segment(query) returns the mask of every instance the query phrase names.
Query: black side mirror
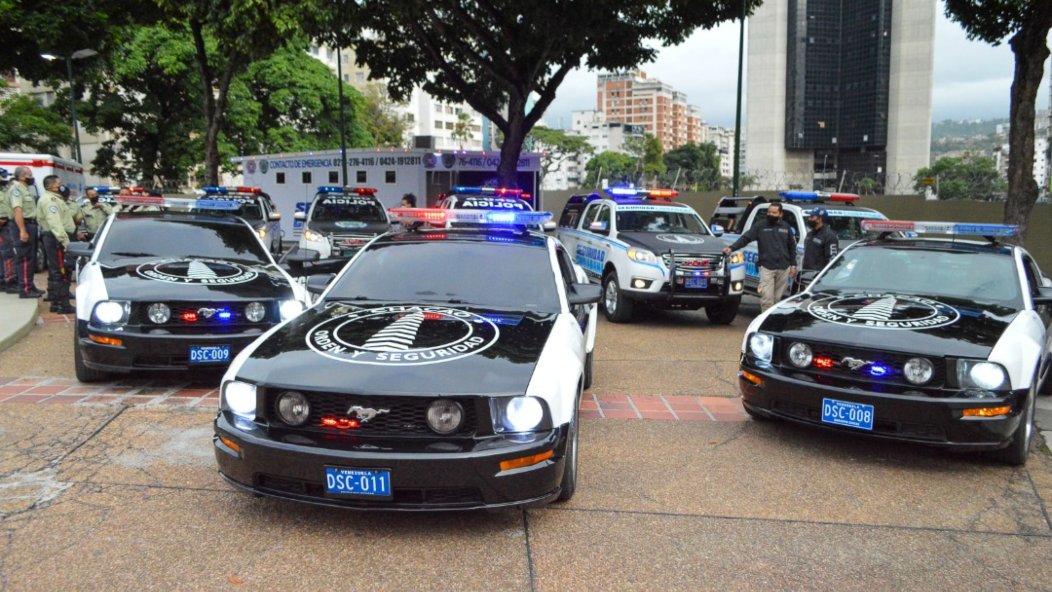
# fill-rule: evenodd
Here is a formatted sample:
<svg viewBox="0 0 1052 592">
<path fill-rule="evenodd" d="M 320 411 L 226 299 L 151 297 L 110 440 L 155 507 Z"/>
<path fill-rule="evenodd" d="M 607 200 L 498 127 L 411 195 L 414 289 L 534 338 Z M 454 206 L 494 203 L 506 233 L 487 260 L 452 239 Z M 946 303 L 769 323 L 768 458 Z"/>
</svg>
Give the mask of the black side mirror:
<svg viewBox="0 0 1052 592">
<path fill-rule="evenodd" d="M 589 283 L 585 284 L 578 283 L 573 285 L 571 291 L 567 294 L 569 304 L 572 306 L 592 304 L 598 303 L 602 295 L 602 287 L 598 285 Z"/>
<path fill-rule="evenodd" d="M 91 244 L 87 242 L 70 242 L 66 250 L 69 255 L 79 257 L 90 258 L 93 253 L 93 248 Z"/>
<path fill-rule="evenodd" d="M 317 250 L 309 249 L 297 248 L 286 255 L 285 261 L 292 263 L 313 263 L 320 260 L 320 254 Z"/>
<path fill-rule="evenodd" d="M 306 288 L 308 292 L 315 295 L 319 295 L 326 290 L 329 285 L 334 279 L 336 274 L 330 274 L 321 274 L 309 276 L 306 283 Z"/>
</svg>

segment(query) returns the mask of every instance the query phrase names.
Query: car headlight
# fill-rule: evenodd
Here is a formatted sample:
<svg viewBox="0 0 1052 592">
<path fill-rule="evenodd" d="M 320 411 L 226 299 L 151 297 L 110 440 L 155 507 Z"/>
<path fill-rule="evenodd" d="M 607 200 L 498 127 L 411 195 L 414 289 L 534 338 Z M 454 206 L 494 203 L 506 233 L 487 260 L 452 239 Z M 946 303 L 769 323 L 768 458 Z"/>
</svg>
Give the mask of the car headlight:
<svg viewBox="0 0 1052 592">
<path fill-rule="evenodd" d="M 100 324 L 107 325 L 122 325 L 127 322 L 130 310 L 130 303 L 126 301 L 110 301 L 108 300 L 97 303 L 94 309 L 93 316 Z"/>
<path fill-rule="evenodd" d="M 519 396 L 506 398 L 496 398 L 491 401 L 491 410 L 494 421 L 494 430 L 499 433 L 532 431 L 545 428 L 545 406 L 540 398 L 527 396 Z"/>
<path fill-rule="evenodd" d="M 977 388 L 985 390 L 996 390 L 1004 388 L 1007 379 L 1007 375 L 1003 367 L 999 364 L 985 361 L 965 360 L 957 360 L 957 374 L 958 384 L 963 388 Z"/>
<path fill-rule="evenodd" d="M 236 415 L 250 419 L 254 419 L 256 410 L 257 389 L 255 385 L 248 383 L 234 380 L 224 383 L 222 390 L 223 400 L 227 408 Z"/>
<path fill-rule="evenodd" d="M 156 324 L 162 324 L 167 323 L 170 319 L 170 309 L 165 303 L 152 303 L 147 309 L 147 314 L 150 321 Z"/>
<path fill-rule="evenodd" d="M 266 310 L 263 304 L 259 302 L 250 302 L 245 309 L 245 317 L 251 322 L 259 322 L 263 320 L 266 314 Z"/>
<path fill-rule="evenodd" d="M 797 342 L 792 344 L 788 351 L 790 363 L 799 368 L 805 368 L 811 365 L 813 358 L 813 353 L 811 347 L 806 344 Z"/>
<path fill-rule="evenodd" d="M 444 435 L 452 434 L 458 430 L 463 422 L 464 414 L 463 408 L 458 402 L 447 399 L 440 399 L 431 403 L 427 411 L 427 421 L 430 428 L 437 433 Z"/>
<path fill-rule="evenodd" d="M 266 227 L 262 227 L 255 230 L 256 233 L 260 240 L 263 240 L 266 236 L 267 231 Z"/>
<path fill-rule="evenodd" d="M 758 360 L 764 362 L 770 362 L 773 355 L 774 338 L 770 335 L 762 333 L 755 333 L 750 336 L 748 341 L 750 353 Z"/>
<path fill-rule="evenodd" d="M 729 265 L 736 265 L 744 263 L 744 257 L 743 252 L 737 251 L 729 254 Z"/>
<path fill-rule="evenodd" d="M 629 258 L 636 261 L 646 263 L 657 263 L 657 258 L 651 251 L 643 249 L 629 248 L 627 253 Z"/>
<path fill-rule="evenodd" d="M 279 307 L 281 320 L 288 320 L 300 314 L 304 309 L 303 304 L 297 300 L 285 300 L 281 302 Z"/>
<path fill-rule="evenodd" d="M 307 422 L 309 418 L 311 409 L 306 396 L 299 392 L 293 391 L 288 391 L 281 394 L 277 399 L 277 411 L 278 415 L 283 422 L 291 426 L 300 426 Z"/>
<path fill-rule="evenodd" d="M 308 241 L 317 242 L 324 241 L 325 239 L 324 235 L 321 234 L 309 229 L 304 231 L 303 237 Z"/>
<path fill-rule="evenodd" d="M 932 377 L 934 369 L 930 361 L 924 358 L 910 358 L 903 367 L 903 373 L 907 381 L 913 384 L 921 385 L 927 383 Z"/>
</svg>

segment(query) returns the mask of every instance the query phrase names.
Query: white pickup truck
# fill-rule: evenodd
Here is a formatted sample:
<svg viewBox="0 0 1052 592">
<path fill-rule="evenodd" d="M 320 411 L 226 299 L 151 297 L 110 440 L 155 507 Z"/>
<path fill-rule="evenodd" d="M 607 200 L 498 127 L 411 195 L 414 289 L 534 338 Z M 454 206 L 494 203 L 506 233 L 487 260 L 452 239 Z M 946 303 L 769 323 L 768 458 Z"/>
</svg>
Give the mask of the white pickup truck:
<svg viewBox="0 0 1052 592">
<path fill-rule="evenodd" d="M 875 210 L 854 205 L 860 197 L 853 194 L 794 191 L 780 192 L 784 220 L 796 235 L 798 268 L 802 262 L 804 249 L 803 239 L 808 231 L 806 220 L 812 208 L 820 204 L 827 209 L 830 217 L 829 224 L 838 236 L 841 250 L 848 245 L 866 237 L 860 226 L 861 221 L 867 219 L 887 220 L 887 216 Z M 726 233 L 723 237 L 735 240 L 765 216 L 770 201 L 762 196 L 748 197 L 724 197 L 720 200 L 708 224 L 723 227 Z M 753 242 L 743 248 L 745 263 L 745 292 L 756 296 L 759 279 L 757 244 Z"/>
</svg>

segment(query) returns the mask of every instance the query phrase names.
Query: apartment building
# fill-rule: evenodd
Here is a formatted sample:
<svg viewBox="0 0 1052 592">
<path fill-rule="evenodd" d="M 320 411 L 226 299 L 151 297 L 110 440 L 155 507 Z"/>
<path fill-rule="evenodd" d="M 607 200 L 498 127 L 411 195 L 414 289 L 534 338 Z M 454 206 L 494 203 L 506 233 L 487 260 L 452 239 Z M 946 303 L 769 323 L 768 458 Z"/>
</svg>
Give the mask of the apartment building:
<svg viewBox="0 0 1052 592">
<path fill-rule="evenodd" d="M 603 113 L 606 121 L 640 126 L 647 133 L 656 137 L 660 140 L 665 151 L 690 143 L 700 143 L 702 122 L 696 107 L 687 103 L 687 95 L 656 79 L 648 79 L 645 72 L 638 70 L 600 74 L 597 79 L 597 110 Z"/>
</svg>

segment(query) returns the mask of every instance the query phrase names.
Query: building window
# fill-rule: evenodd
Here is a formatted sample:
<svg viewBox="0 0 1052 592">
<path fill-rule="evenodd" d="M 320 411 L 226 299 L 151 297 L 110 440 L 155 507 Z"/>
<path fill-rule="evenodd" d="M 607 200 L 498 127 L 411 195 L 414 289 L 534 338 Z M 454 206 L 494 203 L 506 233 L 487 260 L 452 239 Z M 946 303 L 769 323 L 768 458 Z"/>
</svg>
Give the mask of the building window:
<svg viewBox="0 0 1052 592">
<path fill-rule="evenodd" d="M 396 171 L 390 170 L 385 172 L 385 183 L 392 184 L 396 182 Z"/>
<path fill-rule="evenodd" d="M 302 182 L 304 184 L 308 184 L 312 183 L 312 173 L 309 171 L 304 171 L 301 176 Z"/>
<path fill-rule="evenodd" d="M 365 73 L 360 71 L 355 73 L 355 78 L 356 82 L 360 83 L 364 83 L 365 81 Z"/>
<path fill-rule="evenodd" d="M 356 172 L 356 183 L 367 183 L 367 171 L 360 170 Z"/>
<path fill-rule="evenodd" d="M 279 184 L 285 184 L 285 173 L 283 172 L 277 172 L 276 175 L 276 183 Z"/>
<path fill-rule="evenodd" d="M 338 171 L 329 171 L 328 176 L 328 183 L 339 183 L 339 175 Z"/>
</svg>

